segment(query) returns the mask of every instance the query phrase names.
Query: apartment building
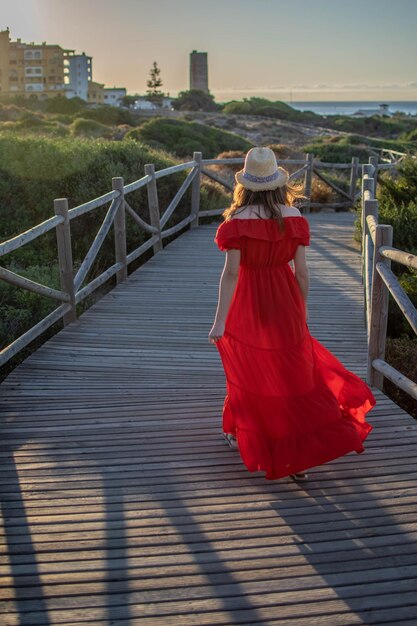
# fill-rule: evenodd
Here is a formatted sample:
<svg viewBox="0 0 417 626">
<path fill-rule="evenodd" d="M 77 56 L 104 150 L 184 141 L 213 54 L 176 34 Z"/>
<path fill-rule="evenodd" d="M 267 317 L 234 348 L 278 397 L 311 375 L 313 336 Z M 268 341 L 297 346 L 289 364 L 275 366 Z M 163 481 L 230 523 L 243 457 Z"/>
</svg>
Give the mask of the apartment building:
<svg viewBox="0 0 417 626">
<path fill-rule="evenodd" d="M 104 104 L 104 84 L 99 83 L 94 81 L 89 81 L 88 88 L 87 101 L 91 103 L 98 104 Z"/>
<path fill-rule="evenodd" d="M 104 88 L 104 102 L 113 106 L 120 106 L 122 100 L 127 94 L 126 88 L 122 88 L 114 87 L 112 88 Z"/>
<path fill-rule="evenodd" d="M 81 54 L 77 54 L 73 51 L 67 51 L 64 56 L 64 64 L 66 79 L 67 97 L 78 97 L 86 101 L 88 100 L 89 88 L 89 84 L 92 80 L 92 57 L 87 55 L 83 51 Z"/>
<path fill-rule="evenodd" d="M 87 55 L 83 51 L 80 55 L 71 49 L 64 49 L 60 45 L 43 42 L 39 44 L 22 42 L 20 38 L 15 41 L 11 41 L 9 29 L 0 31 L 0 96 L 11 96 L 19 95 L 30 98 L 45 99 L 61 95 L 69 98 L 78 97 L 87 102 L 95 104 L 102 104 L 107 103 L 115 106 L 120 105 L 121 99 L 126 93 L 126 88 L 105 88 L 104 84 L 93 81 L 92 74 L 92 57 Z"/>
<path fill-rule="evenodd" d="M 66 95 L 66 89 L 64 66 L 64 57 L 70 51 L 63 49 L 59 44 L 48 44 L 44 41 L 40 44 L 31 43 L 23 43 L 19 37 L 16 41 L 11 41 L 9 28 L 0 32 L 0 94 L 9 96 L 20 95 L 27 97 L 42 99 L 59 95 Z"/>
</svg>

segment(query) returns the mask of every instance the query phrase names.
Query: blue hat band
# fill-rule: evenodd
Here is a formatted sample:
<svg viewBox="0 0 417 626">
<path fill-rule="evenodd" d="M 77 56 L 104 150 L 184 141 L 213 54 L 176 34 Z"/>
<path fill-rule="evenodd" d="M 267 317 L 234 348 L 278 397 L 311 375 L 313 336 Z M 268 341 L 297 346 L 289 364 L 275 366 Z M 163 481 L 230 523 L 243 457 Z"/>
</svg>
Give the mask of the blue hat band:
<svg viewBox="0 0 417 626">
<path fill-rule="evenodd" d="M 268 176 L 258 176 L 252 175 L 246 172 L 243 173 L 243 177 L 249 181 L 252 182 L 259 183 L 263 183 L 270 182 L 275 180 L 280 176 L 280 172 L 278 170 L 272 174 Z"/>
</svg>

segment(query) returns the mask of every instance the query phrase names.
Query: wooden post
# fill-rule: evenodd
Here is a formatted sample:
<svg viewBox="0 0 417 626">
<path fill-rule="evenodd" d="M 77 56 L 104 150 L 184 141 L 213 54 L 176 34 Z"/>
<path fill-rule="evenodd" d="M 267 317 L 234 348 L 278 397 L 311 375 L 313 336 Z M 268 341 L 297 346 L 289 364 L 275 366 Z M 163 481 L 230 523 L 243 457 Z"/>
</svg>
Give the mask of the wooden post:
<svg viewBox="0 0 417 626">
<path fill-rule="evenodd" d="M 372 185 L 365 188 L 371 190 L 374 197 L 374 182 L 373 178 L 374 170 L 374 166 L 371 164 L 363 164 L 362 167 L 362 183 L 364 179 L 364 178 L 368 178 L 372 181 Z M 362 191 L 364 190 L 362 185 Z"/>
<path fill-rule="evenodd" d="M 370 170 L 371 166 L 367 165 L 363 165 L 363 172 L 361 184 L 361 255 L 362 277 L 362 284 L 364 284 L 364 269 L 365 247 L 365 237 L 366 233 L 365 214 L 365 201 L 364 192 L 368 190 L 373 192 L 373 179 L 368 176 L 367 172 Z"/>
<path fill-rule="evenodd" d="M 120 203 L 114 218 L 115 256 L 115 261 L 123 263 L 123 266 L 116 274 L 117 285 L 127 279 L 127 266 L 126 243 L 126 225 L 125 214 L 124 191 L 124 182 L 123 177 L 112 177 L 112 189 L 115 190 L 120 191 Z"/>
<path fill-rule="evenodd" d="M 314 155 L 310 153 L 307 153 L 305 159 L 306 157 L 306 165 L 307 165 L 305 173 L 304 184 L 304 193 L 307 197 L 304 207 L 304 213 L 310 213 L 311 196 L 312 188 L 313 164 Z"/>
<path fill-rule="evenodd" d="M 358 175 L 359 161 L 359 157 L 352 157 L 351 162 L 350 183 L 349 190 L 349 194 L 352 200 L 352 205 L 356 204 L 355 203 L 356 188 L 357 184 Z"/>
<path fill-rule="evenodd" d="M 190 228 L 198 227 L 199 223 L 199 217 L 198 215 L 200 207 L 200 196 L 201 174 L 201 170 L 202 152 L 193 152 L 193 160 L 197 162 L 197 166 L 196 166 L 198 170 L 192 182 L 191 195 L 191 213 L 194 217 L 190 224 Z"/>
<path fill-rule="evenodd" d="M 369 159 L 369 164 L 372 165 L 373 169 L 372 177 L 374 178 L 374 196 L 376 197 L 377 184 L 378 176 L 378 160 L 379 160 L 377 156 L 370 156 Z"/>
<path fill-rule="evenodd" d="M 372 283 L 372 279 L 374 252 L 374 247 L 371 235 L 368 231 L 367 223 L 366 220 L 368 215 L 373 215 L 377 223 L 378 221 L 378 201 L 374 199 L 365 201 L 363 205 L 364 215 L 364 232 L 363 243 L 364 241 L 363 270 L 362 280 L 363 286 L 364 318 L 364 325 L 367 330 L 367 335 L 369 338 L 370 314 L 370 307 Z"/>
<path fill-rule="evenodd" d="M 70 222 L 68 211 L 68 202 L 67 198 L 54 199 L 54 209 L 55 215 L 59 215 L 64 218 L 64 222 L 56 226 L 56 233 L 60 278 L 61 290 L 68 294 L 71 308 L 63 317 L 63 324 L 65 326 L 72 322 L 76 321 L 77 316 L 76 314 L 75 291 L 73 269 Z"/>
<path fill-rule="evenodd" d="M 375 266 L 379 262 L 383 262 L 389 269 L 391 265 L 391 260 L 384 257 L 378 252 L 381 246 L 392 246 L 393 236 L 393 229 L 391 225 L 378 225 L 376 229 L 373 262 L 371 304 L 371 309 L 368 346 L 367 379 L 367 384 L 375 386 L 382 390 L 384 377 L 382 373 L 376 370 L 372 366 L 373 359 L 380 359 L 384 360 L 385 354 L 386 339 L 389 299 L 389 291 Z"/>
<path fill-rule="evenodd" d="M 145 164 L 145 174 L 150 176 L 152 178 L 147 185 L 148 202 L 150 221 L 151 225 L 158 228 L 159 238 L 153 245 L 153 250 L 154 254 L 163 249 L 163 244 L 161 234 L 159 203 L 157 187 L 155 175 L 155 168 L 154 164 Z"/>
</svg>

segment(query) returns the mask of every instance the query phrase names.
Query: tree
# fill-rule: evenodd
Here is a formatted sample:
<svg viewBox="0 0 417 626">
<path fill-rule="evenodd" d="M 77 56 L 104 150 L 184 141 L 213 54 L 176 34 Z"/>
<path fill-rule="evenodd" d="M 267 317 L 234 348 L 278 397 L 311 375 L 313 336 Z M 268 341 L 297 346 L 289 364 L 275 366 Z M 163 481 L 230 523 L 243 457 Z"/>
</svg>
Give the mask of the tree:
<svg viewBox="0 0 417 626">
<path fill-rule="evenodd" d="M 158 66 L 155 60 L 150 71 L 150 79 L 147 80 L 147 88 L 148 86 L 147 95 L 149 100 L 157 104 L 161 104 L 164 93 L 158 88 L 162 87 L 163 83 L 160 77 L 161 70 Z"/>
<path fill-rule="evenodd" d="M 214 101 L 214 97 L 213 95 L 202 90 L 193 89 L 188 91 L 182 91 L 178 94 L 178 98 L 173 103 L 173 108 L 177 110 L 202 111 L 217 111 L 221 109 L 221 106 Z"/>
<path fill-rule="evenodd" d="M 129 107 L 129 108 L 133 107 L 134 104 L 138 97 L 138 95 L 126 95 L 121 98 L 121 102 L 122 106 Z"/>
</svg>

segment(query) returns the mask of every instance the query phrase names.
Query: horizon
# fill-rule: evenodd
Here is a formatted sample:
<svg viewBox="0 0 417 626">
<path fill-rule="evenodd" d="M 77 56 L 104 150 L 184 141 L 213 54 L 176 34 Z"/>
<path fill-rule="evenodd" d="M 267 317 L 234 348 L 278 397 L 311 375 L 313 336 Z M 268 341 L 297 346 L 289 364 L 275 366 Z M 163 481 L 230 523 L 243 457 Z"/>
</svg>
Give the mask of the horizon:
<svg viewBox="0 0 417 626">
<path fill-rule="evenodd" d="M 123 0 L 116 5 L 113 0 L 73 0 L 70 5 L 62 0 L 16 0 L 2 8 L 2 31 L 8 26 L 12 40 L 20 39 L 25 42 L 57 44 L 92 57 L 93 79 L 107 87 L 125 87 L 128 94 L 146 93 L 146 84 L 153 61 L 157 61 L 163 82 L 162 91 L 174 97 L 181 91 L 188 90 L 189 55 L 193 49 L 208 52 L 209 90 L 219 102 L 254 96 L 287 102 L 411 102 L 417 99 L 417 80 L 415 68 L 417 53 L 417 39 L 414 34 L 414 25 L 417 20 L 417 3 L 412 0 L 397 0 L 395 7 L 395 29 L 392 22 L 392 0 L 349 0 L 349 12 L 332 0 L 273 0 L 256 0 L 257 32 L 263 33 L 259 44 L 248 46 L 245 41 L 253 38 L 253 2 L 246 0 L 212 1 L 209 6 L 201 0 L 176 0 L 174 13 L 171 0 Z M 350 37 L 340 36 L 341 27 L 345 33 L 354 33 L 354 46 Z M 384 56 L 383 41 L 389 41 L 390 45 Z M 108 43 L 109 37 L 118 43 L 113 46 Z"/>
</svg>

